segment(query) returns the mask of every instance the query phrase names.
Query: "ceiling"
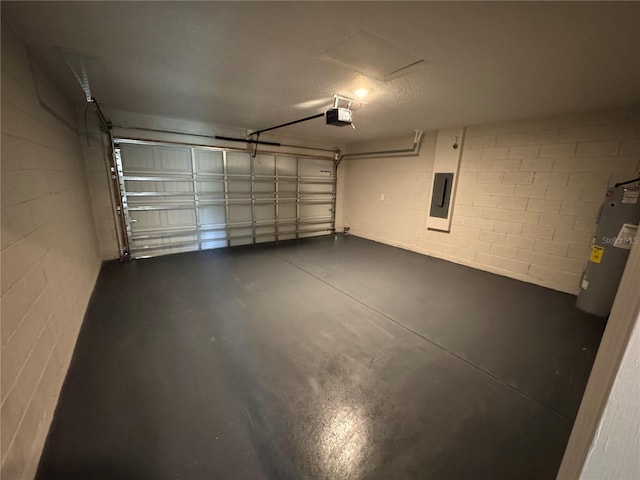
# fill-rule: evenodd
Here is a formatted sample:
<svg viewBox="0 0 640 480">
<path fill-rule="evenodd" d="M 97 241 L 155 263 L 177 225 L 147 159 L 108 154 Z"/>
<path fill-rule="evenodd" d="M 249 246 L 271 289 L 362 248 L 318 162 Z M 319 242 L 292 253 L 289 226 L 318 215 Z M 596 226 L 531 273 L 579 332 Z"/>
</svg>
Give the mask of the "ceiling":
<svg viewBox="0 0 640 480">
<path fill-rule="evenodd" d="M 371 91 L 353 117 L 357 128 L 326 126 L 321 118 L 282 129 L 282 134 L 324 139 L 340 143 L 424 130 L 640 104 L 640 3 L 558 2 L 541 3 L 391 2 L 18 2 L 1 1 L 3 26 L 8 26 L 29 45 L 33 53 L 63 91 L 78 105 L 85 103 L 84 94 L 56 47 L 79 50 L 89 57 L 88 69 L 91 92 L 105 108 L 209 122 L 252 130 L 265 128 L 322 112 L 331 102 L 333 93 L 352 97 L 358 87 Z M 343 63 L 325 61 L 320 56 L 354 33 L 363 30 L 420 62 L 385 79 L 368 77 Z M 376 56 L 365 47 L 363 57 Z M 375 58 L 362 58 L 362 63 L 375 62 Z"/>
</svg>

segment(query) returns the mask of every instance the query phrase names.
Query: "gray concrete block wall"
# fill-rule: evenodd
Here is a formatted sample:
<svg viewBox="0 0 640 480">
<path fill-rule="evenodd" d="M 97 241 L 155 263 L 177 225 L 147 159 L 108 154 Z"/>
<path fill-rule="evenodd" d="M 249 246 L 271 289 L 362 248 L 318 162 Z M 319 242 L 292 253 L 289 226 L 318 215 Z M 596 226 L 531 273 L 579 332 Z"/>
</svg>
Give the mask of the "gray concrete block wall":
<svg viewBox="0 0 640 480">
<path fill-rule="evenodd" d="M 502 123 L 467 128 L 450 233 L 427 231 L 426 220 L 435 145 L 435 135 L 427 135 L 418 158 L 366 158 L 345 160 L 343 170 L 344 197 L 339 217 L 353 234 L 570 293 L 577 293 L 580 275 L 587 257 L 590 242 L 595 230 L 595 217 L 608 185 L 636 176 L 640 168 L 640 109 L 626 109 Z"/>
<path fill-rule="evenodd" d="M 1 478 L 6 479 L 27 479 L 33 477 L 91 292 L 94 286 L 100 264 L 99 252 L 78 133 L 46 111 L 39 102 L 26 47 L 2 24 L 2 134 L 1 153 L 2 192 L 1 207 L 1 361 Z M 58 113 L 64 118 L 74 118 L 70 105 L 66 111 Z M 59 104 L 66 105 L 66 98 L 58 96 Z"/>
</svg>

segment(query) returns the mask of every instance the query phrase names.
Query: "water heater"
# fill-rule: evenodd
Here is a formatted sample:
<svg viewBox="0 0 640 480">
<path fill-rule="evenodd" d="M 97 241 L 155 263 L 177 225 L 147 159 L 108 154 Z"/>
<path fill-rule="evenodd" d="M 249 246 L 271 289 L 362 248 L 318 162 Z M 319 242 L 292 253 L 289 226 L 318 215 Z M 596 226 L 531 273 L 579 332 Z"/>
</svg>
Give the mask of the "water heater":
<svg viewBox="0 0 640 480">
<path fill-rule="evenodd" d="M 632 245 L 640 240 L 637 233 L 640 216 L 640 178 L 631 181 L 618 184 L 614 187 L 608 189 L 598 215 L 596 232 L 592 242 L 589 258 L 581 278 L 580 289 L 577 300 L 577 308 L 604 318 L 609 315 L 626 263 Z"/>
</svg>

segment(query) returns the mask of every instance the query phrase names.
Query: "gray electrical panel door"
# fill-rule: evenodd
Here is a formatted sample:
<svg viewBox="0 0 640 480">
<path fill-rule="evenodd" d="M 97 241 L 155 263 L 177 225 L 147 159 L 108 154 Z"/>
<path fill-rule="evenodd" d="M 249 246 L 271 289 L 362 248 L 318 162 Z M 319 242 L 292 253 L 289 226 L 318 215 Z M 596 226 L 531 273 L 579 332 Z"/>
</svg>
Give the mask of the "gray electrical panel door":
<svg viewBox="0 0 640 480">
<path fill-rule="evenodd" d="M 581 310 L 603 317 L 609 315 L 624 270 L 631 246 L 637 239 L 636 234 L 640 217 L 640 202 L 638 197 L 640 189 L 637 185 L 631 185 L 608 189 L 606 196 L 598 217 L 596 233 L 593 240 L 591 253 L 582 276 L 577 305 Z"/>
<path fill-rule="evenodd" d="M 450 201 L 453 183 L 454 175 L 453 173 L 436 173 L 434 176 L 434 183 L 432 191 L 432 198 L 430 210 L 430 217 L 447 218 L 449 211 Z"/>
</svg>

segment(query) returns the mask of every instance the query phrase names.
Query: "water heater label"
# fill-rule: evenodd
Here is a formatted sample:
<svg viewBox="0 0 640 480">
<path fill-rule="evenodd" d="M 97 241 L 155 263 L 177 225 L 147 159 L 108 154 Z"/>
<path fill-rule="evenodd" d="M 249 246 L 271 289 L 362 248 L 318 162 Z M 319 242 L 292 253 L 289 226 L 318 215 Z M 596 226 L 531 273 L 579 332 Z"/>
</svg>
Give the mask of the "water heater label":
<svg viewBox="0 0 640 480">
<path fill-rule="evenodd" d="M 636 236 L 638 229 L 638 225 L 635 225 L 627 223 L 623 224 L 619 233 L 613 245 L 615 247 L 630 250 L 634 242 L 637 242 L 638 240 Z"/>
<path fill-rule="evenodd" d="M 604 251 L 604 248 L 600 246 L 594 245 L 592 248 L 590 257 L 590 261 L 597 264 L 601 263 Z"/>
</svg>

